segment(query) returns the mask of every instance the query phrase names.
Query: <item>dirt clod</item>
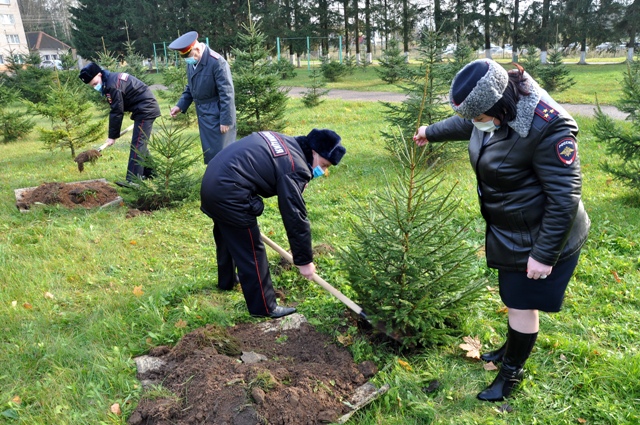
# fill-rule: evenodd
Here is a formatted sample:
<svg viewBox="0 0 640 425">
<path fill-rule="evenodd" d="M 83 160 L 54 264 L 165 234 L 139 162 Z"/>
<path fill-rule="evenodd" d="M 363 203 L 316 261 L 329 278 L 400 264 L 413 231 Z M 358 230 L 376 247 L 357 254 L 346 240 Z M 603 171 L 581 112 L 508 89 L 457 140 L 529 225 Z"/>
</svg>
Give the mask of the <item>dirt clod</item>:
<svg viewBox="0 0 640 425">
<path fill-rule="evenodd" d="M 365 378 L 346 349 L 334 345 L 329 337 L 318 332 L 309 323 L 302 323 L 298 329 L 281 330 L 277 332 L 264 330 L 264 323 L 256 324 L 241 324 L 229 329 L 226 336 L 217 328 L 210 326 L 198 329 L 187 335 L 170 351 L 158 348 L 149 352 L 160 355 L 167 363 L 149 376 L 137 375 L 140 380 L 152 378 L 173 396 L 154 398 L 143 397 L 128 421 L 129 425 L 192 424 L 247 424 L 313 425 L 334 422 L 352 409 L 342 402 L 348 400 L 358 387 L 365 383 Z M 227 354 L 219 354 L 213 347 L 219 347 L 218 335 L 237 343 L 242 353 L 252 352 L 266 356 L 266 361 L 248 364 L 241 361 L 241 355 L 232 350 Z M 362 369 L 371 372 L 376 366 L 366 365 Z"/>
<path fill-rule="evenodd" d="M 71 208 L 82 207 L 87 209 L 101 206 L 116 200 L 119 196 L 116 190 L 103 181 L 94 181 L 67 183 L 54 182 L 50 183 L 44 183 L 32 190 L 25 193 L 17 203 L 18 209 L 29 209 L 34 204 L 39 203 L 49 205 L 60 204 L 65 207 Z"/>
</svg>

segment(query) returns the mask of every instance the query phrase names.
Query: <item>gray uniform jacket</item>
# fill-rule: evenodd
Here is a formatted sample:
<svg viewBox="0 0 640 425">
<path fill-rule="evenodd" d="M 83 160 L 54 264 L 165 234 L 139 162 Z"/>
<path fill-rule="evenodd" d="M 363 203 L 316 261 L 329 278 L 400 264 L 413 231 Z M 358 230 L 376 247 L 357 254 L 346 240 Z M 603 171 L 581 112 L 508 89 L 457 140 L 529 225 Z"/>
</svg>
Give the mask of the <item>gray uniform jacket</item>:
<svg viewBox="0 0 640 425">
<path fill-rule="evenodd" d="M 206 47 L 200 61 L 195 67 L 187 64 L 187 72 L 188 82 L 177 105 L 184 114 L 193 101 L 196 105 L 199 129 L 204 155 L 205 165 L 221 150 L 236 139 L 236 116 L 234 87 L 229 66 L 226 60 L 216 52 Z M 230 126 L 230 130 L 225 134 L 220 133 L 220 124 Z"/>
<path fill-rule="evenodd" d="M 484 141 L 485 133 L 475 128 L 471 121 L 455 116 L 427 127 L 426 135 L 429 142 L 468 140 L 470 161 L 476 175 L 481 212 L 486 221 L 486 256 L 489 267 L 510 271 L 526 271 L 529 256 L 543 264 L 552 266 L 578 252 L 587 239 L 590 222 L 581 200 L 581 176 L 576 137 L 579 129 L 570 115 L 538 87 L 538 96 L 518 104 L 518 117 L 513 121 L 500 127 L 489 140 Z"/>
</svg>

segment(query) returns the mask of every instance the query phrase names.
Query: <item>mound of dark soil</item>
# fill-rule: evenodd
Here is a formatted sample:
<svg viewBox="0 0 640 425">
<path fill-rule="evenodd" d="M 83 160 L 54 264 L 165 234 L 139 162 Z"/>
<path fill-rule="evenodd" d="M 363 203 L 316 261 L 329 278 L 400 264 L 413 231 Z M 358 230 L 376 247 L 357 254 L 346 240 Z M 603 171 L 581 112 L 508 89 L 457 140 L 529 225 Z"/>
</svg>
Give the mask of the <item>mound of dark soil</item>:
<svg viewBox="0 0 640 425">
<path fill-rule="evenodd" d="M 228 337 L 222 338 L 216 328 L 211 326 L 198 329 L 187 335 L 174 347 L 157 347 L 150 352 L 150 359 L 159 362 L 160 366 L 138 376 L 146 388 L 154 388 L 151 384 L 161 385 L 164 390 L 147 392 L 127 422 L 131 425 L 174 424 L 256 425 L 261 424 L 284 425 L 309 425 L 335 422 L 338 418 L 352 410 L 347 403 L 357 388 L 378 371 L 370 361 L 356 365 L 346 349 L 333 344 L 329 337 L 319 333 L 299 315 L 291 315 L 301 317 L 302 321 L 296 329 L 282 325 L 287 318 L 255 324 L 242 324 L 225 331 Z"/>
<path fill-rule="evenodd" d="M 30 209 L 32 205 L 39 203 L 48 205 L 59 204 L 68 208 L 80 207 L 89 209 L 102 206 L 115 201 L 121 199 L 115 189 L 107 184 L 106 181 L 96 180 L 90 181 L 67 183 L 61 183 L 57 182 L 49 183 L 44 183 L 35 188 L 22 191 L 20 194 L 16 193 L 17 201 L 17 207 L 22 210 L 26 210 Z"/>
</svg>

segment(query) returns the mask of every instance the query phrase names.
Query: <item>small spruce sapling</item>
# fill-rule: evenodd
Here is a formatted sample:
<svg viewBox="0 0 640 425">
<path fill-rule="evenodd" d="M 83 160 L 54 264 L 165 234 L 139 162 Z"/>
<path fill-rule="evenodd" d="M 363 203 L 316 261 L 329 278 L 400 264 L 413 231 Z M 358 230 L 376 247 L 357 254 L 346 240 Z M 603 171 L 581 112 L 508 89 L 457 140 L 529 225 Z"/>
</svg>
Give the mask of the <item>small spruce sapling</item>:
<svg viewBox="0 0 640 425">
<path fill-rule="evenodd" d="M 330 91 L 322 88 L 326 86 L 326 82 L 322 80 L 321 72 L 317 69 L 313 69 L 309 76 L 313 81 L 307 86 L 307 90 L 303 92 L 302 101 L 305 106 L 311 108 L 318 106 L 322 103 L 321 97 L 325 95 Z"/>
<path fill-rule="evenodd" d="M 149 156 L 140 155 L 139 163 L 145 168 L 153 170 L 153 178 L 134 177 L 135 185 L 127 191 L 127 202 L 142 210 L 153 210 L 176 206 L 185 200 L 194 198 L 199 191 L 199 177 L 193 170 L 193 166 L 202 160 L 202 154 L 197 152 L 197 137 L 185 137 L 182 133 L 186 127 L 172 120 L 167 124 L 165 119 L 156 120 L 155 130 L 148 142 Z"/>
<path fill-rule="evenodd" d="M 32 112 L 49 119 L 51 128 L 37 127 L 41 139 L 48 150 L 61 149 L 70 149 L 71 158 L 76 157 L 76 150 L 90 144 L 95 144 L 104 133 L 106 120 L 95 121 L 92 116 L 91 104 L 81 92 L 81 87 L 68 83 L 63 83 L 57 78 L 46 92 L 46 101 L 37 103 L 27 102 Z"/>
</svg>

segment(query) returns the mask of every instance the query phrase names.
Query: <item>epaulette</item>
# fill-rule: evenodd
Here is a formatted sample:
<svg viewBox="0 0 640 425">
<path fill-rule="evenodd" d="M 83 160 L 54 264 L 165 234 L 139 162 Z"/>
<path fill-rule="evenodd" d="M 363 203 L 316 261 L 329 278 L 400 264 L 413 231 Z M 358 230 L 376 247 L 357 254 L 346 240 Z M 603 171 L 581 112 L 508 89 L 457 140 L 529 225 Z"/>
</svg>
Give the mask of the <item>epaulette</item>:
<svg viewBox="0 0 640 425">
<path fill-rule="evenodd" d="M 535 114 L 542 118 L 544 121 L 550 122 L 554 120 L 560 113 L 555 109 L 541 100 L 537 105 L 535 110 Z"/>
<path fill-rule="evenodd" d="M 211 49 L 209 49 L 210 51 L 210 56 L 217 60 L 221 58 L 220 54 L 216 52 Z"/>
</svg>

